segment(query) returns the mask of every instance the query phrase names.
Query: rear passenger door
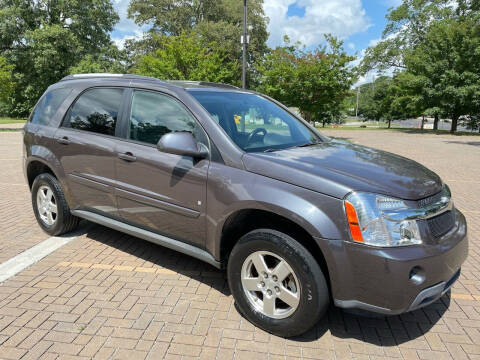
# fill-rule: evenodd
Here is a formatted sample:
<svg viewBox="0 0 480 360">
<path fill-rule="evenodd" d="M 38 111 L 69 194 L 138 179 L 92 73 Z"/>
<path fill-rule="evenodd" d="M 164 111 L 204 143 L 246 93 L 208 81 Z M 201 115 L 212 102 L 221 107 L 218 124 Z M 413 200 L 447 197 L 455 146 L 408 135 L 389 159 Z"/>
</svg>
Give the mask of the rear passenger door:
<svg viewBox="0 0 480 360">
<path fill-rule="evenodd" d="M 124 96 L 125 92 L 124 88 L 92 88 L 83 92 L 72 105 L 66 115 L 61 126 L 56 132 L 53 146 L 55 154 L 61 163 L 67 177 L 67 182 L 75 202 L 74 209 L 83 208 L 116 216 L 117 210 L 114 193 L 115 175 L 115 164 L 116 154 L 114 150 L 116 142 L 115 134 L 120 114 L 125 101 Z"/>
<path fill-rule="evenodd" d="M 164 153 L 157 150 L 156 144 L 163 135 L 173 131 L 190 131 L 198 141 L 209 147 L 208 139 L 204 131 L 190 112 L 175 98 L 159 92 L 143 90 L 133 90 L 130 109 L 126 111 L 124 141 L 117 146 L 117 198 L 119 213 L 125 220 L 138 226 L 202 247 L 205 241 L 205 219 L 207 175 L 209 164 L 209 159 L 196 160 L 191 157 Z"/>
</svg>

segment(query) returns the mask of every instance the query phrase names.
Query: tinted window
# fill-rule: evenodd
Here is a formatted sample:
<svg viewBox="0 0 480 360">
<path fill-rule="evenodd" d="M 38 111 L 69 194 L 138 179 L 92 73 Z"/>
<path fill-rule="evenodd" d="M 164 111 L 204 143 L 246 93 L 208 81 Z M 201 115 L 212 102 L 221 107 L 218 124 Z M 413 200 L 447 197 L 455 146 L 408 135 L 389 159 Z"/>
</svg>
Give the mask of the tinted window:
<svg viewBox="0 0 480 360">
<path fill-rule="evenodd" d="M 201 90 L 188 90 L 222 127 L 231 139 L 242 149 L 247 152 L 253 152 L 277 150 L 304 145 L 313 144 L 325 140 L 312 131 L 299 120 L 271 101 L 259 95 L 247 93 L 233 92 L 216 92 Z"/>
<path fill-rule="evenodd" d="M 202 133 L 195 120 L 180 103 L 168 96 L 153 92 L 136 90 L 133 95 L 130 120 L 129 137 L 130 139 L 153 144 L 157 144 L 160 138 L 166 134 L 175 131 L 186 131 L 190 132 L 196 137 L 198 141 L 202 141 Z"/>
<path fill-rule="evenodd" d="M 70 114 L 64 126 L 75 129 L 88 131 L 113 136 L 115 133 L 115 126 L 117 121 L 118 115 L 122 100 L 123 93 L 123 89 L 113 88 L 98 88 L 89 90 L 82 94 L 71 109 Z"/>
<path fill-rule="evenodd" d="M 34 110 L 31 118 L 31 122 L 44 125 L 48 125 L 57 111 L 60 106 L 73 89 L 64 88 L 62 89 L 57 89 L 50 91 L 43 96 Z"/>
</svg>

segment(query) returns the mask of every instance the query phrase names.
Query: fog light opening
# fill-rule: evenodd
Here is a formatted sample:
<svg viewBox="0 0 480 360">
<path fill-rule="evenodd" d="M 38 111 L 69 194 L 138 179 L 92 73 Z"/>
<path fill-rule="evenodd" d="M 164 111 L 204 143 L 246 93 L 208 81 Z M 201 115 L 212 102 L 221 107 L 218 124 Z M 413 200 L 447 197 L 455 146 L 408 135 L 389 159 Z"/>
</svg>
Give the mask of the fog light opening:
<svg viewBox="0 0 480 360">
<path fill-rule="evenodd" d="M 425 273 L 423 269 L 419 266 L 416 266 L 411 269 L 409 276 L 410 281 L 416 285 L 418 285 L 422 284 L 425 280 Z"/>
</svg>

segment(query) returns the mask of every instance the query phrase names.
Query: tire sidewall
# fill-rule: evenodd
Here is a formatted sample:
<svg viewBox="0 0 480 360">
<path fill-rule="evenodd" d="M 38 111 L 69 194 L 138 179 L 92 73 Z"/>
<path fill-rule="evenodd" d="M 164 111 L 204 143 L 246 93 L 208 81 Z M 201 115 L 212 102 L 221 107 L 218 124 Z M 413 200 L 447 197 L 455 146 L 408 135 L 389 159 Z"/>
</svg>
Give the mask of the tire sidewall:
<svg viewBox="0 0 480 360">
<path fill-rule="evenodd" d="M 61 200 L 61 194 L 59 194 L 58 190 L 60 186 L 57 180 L 52 176 L 48 174 L 42 174 L 35 178 L 32 188 L 31 192 L 33 209 L 37 221 L 42 229 L 50 235 L 54 235 L 58 233 L 62 227 L 64 219 L 64 210 L 63 205 Z M 57 209 L 57 217 L 53 225 L 49 225 L 44 223 L 39 214 L 37 204 L 37 194 L 39 189 L 42 185 L 48 186 L 53 193 L 56 201 Z"/>
<path fill-rule="evenodd" d="M 240 311 L 250 321 L 264 330 L 286 337 L 300 334 L 315 325 L 328 307 L 329 300 L 328 289 L 325 278 L 318 264 L 304 247 L 287 235 L 273 230 L 256 230 L 242 237 L 232 251 L 228 265 L 228 279 L 230 288 Z M 295 273 L 299 282 L 300 303 L 294 313 L 287 318 L 279 319 L 271 318 L 259 312 L 252 306 L 245 293 L 241 281 L 241 272 L 243 263 L 247 257 L 257 251 L 268 251 L 280 256 L 289 264 Z"/>
</svg>

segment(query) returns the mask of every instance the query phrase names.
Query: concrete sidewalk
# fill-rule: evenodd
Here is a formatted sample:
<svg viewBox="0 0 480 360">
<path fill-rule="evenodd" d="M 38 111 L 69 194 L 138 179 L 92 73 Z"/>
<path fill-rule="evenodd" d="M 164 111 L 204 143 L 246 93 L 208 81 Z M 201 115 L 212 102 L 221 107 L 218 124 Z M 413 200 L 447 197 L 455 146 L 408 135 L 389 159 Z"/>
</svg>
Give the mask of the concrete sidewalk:
<svg viewBox="0 0 480 360">
<path fill-rule="evenodd" d="M 12 123 L 8 124 L 0 124 L 0 130 L 3 129 L 16 130 L 20 130 L 24 128 L 25 123 Z"/>
</svg>

